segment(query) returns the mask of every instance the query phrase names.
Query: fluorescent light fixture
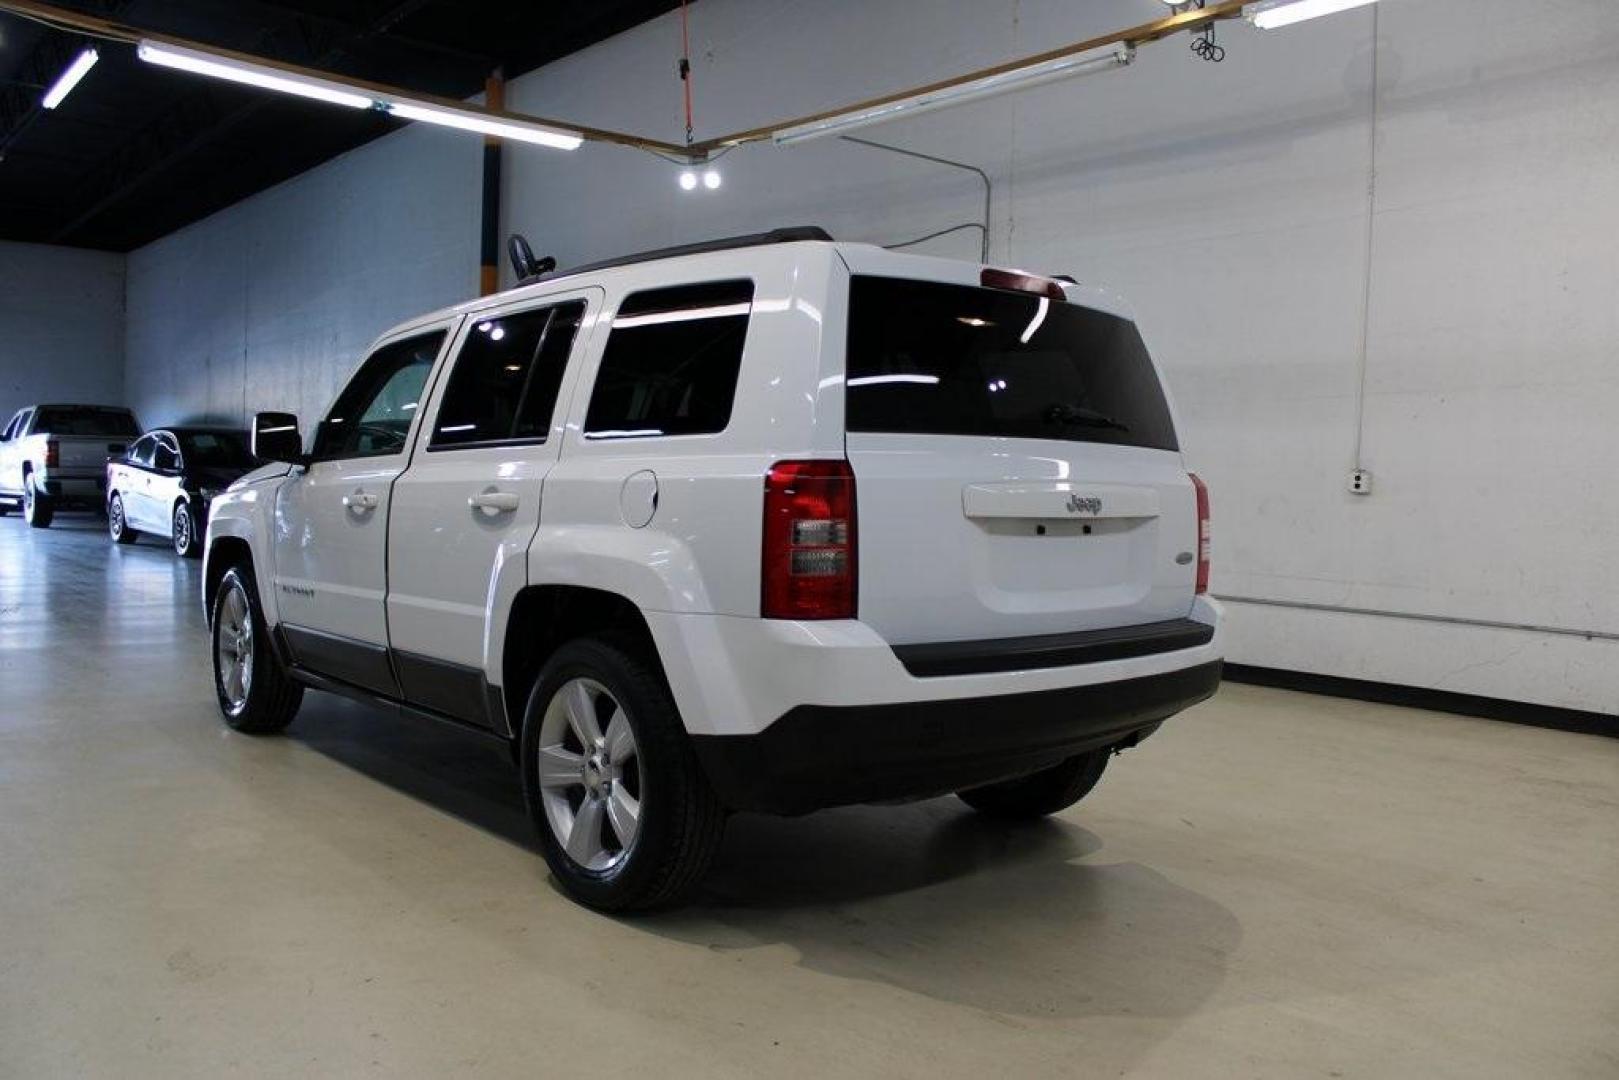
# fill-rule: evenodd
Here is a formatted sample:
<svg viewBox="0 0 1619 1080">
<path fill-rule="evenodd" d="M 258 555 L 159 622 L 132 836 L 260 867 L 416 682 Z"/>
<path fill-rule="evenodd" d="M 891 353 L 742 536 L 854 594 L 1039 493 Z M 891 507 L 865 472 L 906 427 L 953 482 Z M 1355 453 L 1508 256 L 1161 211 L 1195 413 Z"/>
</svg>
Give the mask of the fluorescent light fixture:
<svg viewBox="0 0 1619 1080">
<path fill-rule="evenodd" d="M 927 385 L 938 385 L 941 377 L 935 375 L 903 374 L 886 375 L 864 376 L 848 379 L 846 386 L 854 388 L 879 385 L 906 384 Z"/>
<path fill-rule="evenodd" d="M 526 120 L 488 115 L 475 109 L 427 102 L 359 89 L 345 82 L 284 70 L 272 65 L 146 39 L 138 44 L 138 55 L 144 62 L 357 109 L 378 109 L 405 120 L 434 124 L 514 140 L 568 150 L 577 149 L 584 139 L 577 133 Z"/>
<path fill-rule="evenodd" d="M 96 49 L 86 48 L 78 54 L 47 91 L 41 101 L 42 108 L 53 110 L 63 101 L 95 64 L 99 58 Z"/>
<path fill-rule="evenodd" d="M 399 118 L 438 125 L 565 150 L 576 150 L 583 142 L 582 135 L 530 122 L 483 115 L 473 111 L 400 100 L 381 102 L 388 112 Z"/>
<path fill-rule="evenodd" d="M 1276 29 L 1312 19 L 1368 5 L 1376 0 L 1273 0 L 1273 2 L 1251 4 L 1244 8 L 1244 14 L 1253 25 L 1262 30 Z"/>
<path fill-rule="evenodd" d="M 810 121 L 774 132 L 771 137 L 778 145 L 842 134 L 873 125 L 1072 77 L 1129 66 L 1135 58 L 1135 46 L 1122 42 L 1103 53 L 1076 54 L 954 85 Z"/>
<path fill-rule="evenodd" d="M 184 47 L 142 40 L 137 47 L 138 58 L 148 63 L 352 108 L 367 109 L 375 105 L 371 98 L 353 91 L 334 81 L 322 80 Z"/>
</svg>

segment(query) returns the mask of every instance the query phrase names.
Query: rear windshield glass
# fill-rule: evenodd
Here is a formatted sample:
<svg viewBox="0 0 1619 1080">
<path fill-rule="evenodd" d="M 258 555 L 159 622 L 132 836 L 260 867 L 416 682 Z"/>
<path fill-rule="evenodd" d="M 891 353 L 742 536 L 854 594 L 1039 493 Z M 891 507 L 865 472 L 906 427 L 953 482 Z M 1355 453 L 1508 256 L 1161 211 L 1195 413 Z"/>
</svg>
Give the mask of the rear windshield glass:
<svg viewBox="0 0 1619 1080">
<path fill-rule="evenodd" d="M 133 437 L 139 434 L 134 417 L 128 410 L 82 406 L 47 406 L 39 409 L 32 426 L 33 433 L 67 436 L 106 437 Z"/>
<path fill-rule="evenodd" d="M 1085 307 L 1036 296 L 985 288 L 857 275 L 852 281 L 847 374 L 847 427 L 850 431 L 1054 439 L 1178 450 L 1166 400 L 1134 322 Z"/>
<path fill-rule="evenodd" d="M 183 458 L 189 467 L 226 467 L 247 466 L 253 463 L 243 435 L 233 432 L 199 432 L 183 432 L 179 435 Z"/>
</svg>

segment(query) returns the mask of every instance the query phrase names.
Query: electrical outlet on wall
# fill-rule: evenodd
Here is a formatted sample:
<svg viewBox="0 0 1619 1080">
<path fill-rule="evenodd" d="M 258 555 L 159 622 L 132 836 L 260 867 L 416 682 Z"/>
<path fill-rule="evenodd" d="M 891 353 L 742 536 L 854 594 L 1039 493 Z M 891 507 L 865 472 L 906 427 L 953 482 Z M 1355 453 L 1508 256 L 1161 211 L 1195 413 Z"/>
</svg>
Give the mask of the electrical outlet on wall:
<svg viewBox="0 0 1619 1080">
<path fill-rule="evenodd" d="M 1351 470 L 1348 479 L 1347 487 L 1350 493 L 1363 495 L 1370 494 L 1372 489 L 1372 474 L 1368 469 L 1358 469 Z"/>
</svg>

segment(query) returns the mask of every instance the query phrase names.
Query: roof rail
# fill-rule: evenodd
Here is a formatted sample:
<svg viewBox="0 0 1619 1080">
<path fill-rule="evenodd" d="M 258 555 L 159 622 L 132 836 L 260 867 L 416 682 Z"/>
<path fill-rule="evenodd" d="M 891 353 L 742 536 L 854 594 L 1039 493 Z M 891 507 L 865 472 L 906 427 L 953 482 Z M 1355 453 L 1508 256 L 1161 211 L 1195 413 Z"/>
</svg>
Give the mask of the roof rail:
<svg viewBox="0 0 1619 1080">
<path fill-rule="evenodd" d="M 775 244 L 808 241 L 832 242 L 833 238 L 825 229 L 818 226 L 796 226 L 775 229 L 770 231 L 680 245 L 631 254 L 552 272 L 523 276 L 517 284 L 523 286 L 542 281 L 548 282 L 578 274 L 668 258 Z"/>
</svg>

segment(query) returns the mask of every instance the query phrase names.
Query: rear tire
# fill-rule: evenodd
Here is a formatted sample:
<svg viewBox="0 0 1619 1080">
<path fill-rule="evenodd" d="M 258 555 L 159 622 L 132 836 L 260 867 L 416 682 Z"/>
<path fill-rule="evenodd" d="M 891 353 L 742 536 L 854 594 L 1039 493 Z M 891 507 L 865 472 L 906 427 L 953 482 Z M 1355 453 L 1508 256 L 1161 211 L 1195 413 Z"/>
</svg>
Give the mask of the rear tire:
<svg viewBox="0 0 1619 1080">
<path fill-rule="evenodd" d="M 138 535 L 128 524 L 120 495 L 114 493 L 108 503 L 108 528 L 111 539 L 118 544 L 133 544 Z"/>
<path fill-rule="evenodd" d="M 548 864 L 561 888 L 581 904 L 604 912 L 646 910 L 675 905 L 701 880 L 711 863 L 723 831 L 724 811 L 697 761 L 673 699 L 656 667 L 618 645 L 595 639 L 579 639 L 559 648 L 540 673 L 525 710 L 520 760 L 525 797 Z"/>
<path fill-rule="evenodd" d="M 30 526 L 36 528 L 48 528 L 54 518 L 54 507 L 48 494 L 37 489 L 33 473 L 28 473 L 24 479 L 24 488 L 23 505 L 25 519 Z"/>
<path fill-rule="evenodd" d="M 186 502 L 182 501 L 177 504 L 172 517 L 171 537 L 176 554 L 183 558 L 191 559 L 200 557 L 202 546 L 196 535 L 195 521 Z"/>
<path fill-rule="evenodd" d="M 228 568 L 220 582 L 213 609 L 212 625 L 213 665 L 216 694 L 224 720 L 233 729 L 244 734 L 263 735 L 279 733 L 293 720 L 301 703 L 304 688 L 290 677 L 274 654 L 259 603 L 251 572 L 244 564 Z"/>
<path fill-rule="evenodd" d="M 1050 815 L 1072 806 L 1092 790 L 1103 774 L 1111 752 L 1107 747 L 1074 756 L 1056 765 L 1029 775 L 959 792 L 958 797 L 979 812 L 1003 818 L 1028 819 Z"/>
</svg>

